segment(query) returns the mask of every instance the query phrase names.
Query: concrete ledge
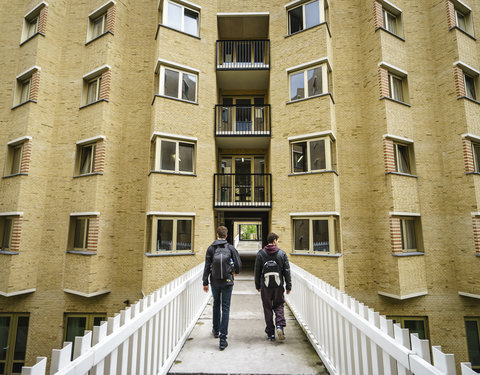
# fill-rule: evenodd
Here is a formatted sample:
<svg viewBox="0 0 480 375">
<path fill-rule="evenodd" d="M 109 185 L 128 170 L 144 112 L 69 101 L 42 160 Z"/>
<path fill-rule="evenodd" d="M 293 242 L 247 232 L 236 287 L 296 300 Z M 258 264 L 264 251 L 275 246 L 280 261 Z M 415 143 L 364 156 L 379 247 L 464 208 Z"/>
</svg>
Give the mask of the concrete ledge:
<svg viewBox="0 0 480 375">
<path fill-rule="evenodd" d="M 480 299 L 480 295 L 476 294 L 475 294 L 464 292 L 459 291 L 458 293 L 460 296 L 473 298 Z"/>
<path fill-rule="evenodd" d="M 110 290 L 105 290 L 87 294 L 82 292 L 68 289 L 64 289 L 64 292 L 67 293 L 84 297 L 89 298 L 101 295 L 110 293 Z"/>
<path fill-rule="evenodd" d="M 404 295 L 396 295 L 384 292 L 380 292 L 380 290 L 378 293 L 379 295 L 395 299 L 400 300 L 404 300 L 417 297 L 423 296 L 428 294 L 428 291 L 420 292 Z"/>
<path fill-rule="evenodd" d="M 36 291 L 36 288 L 31 288 L 33 289 L 28 289 L 15 292 L 8 293 L 1 291 L 0 290 L 0 295 L 5 297 L 9 297 L 26 294 L 32 293 Z"/>
</svg>

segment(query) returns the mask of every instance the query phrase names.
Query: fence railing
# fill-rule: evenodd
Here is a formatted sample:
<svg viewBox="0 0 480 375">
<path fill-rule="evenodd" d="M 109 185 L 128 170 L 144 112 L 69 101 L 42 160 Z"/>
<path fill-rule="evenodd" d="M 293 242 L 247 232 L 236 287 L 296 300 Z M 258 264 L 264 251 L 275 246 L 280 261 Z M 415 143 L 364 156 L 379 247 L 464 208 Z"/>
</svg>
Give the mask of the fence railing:
<svg viewBox="0 0 480 375">
<path fill-rule="evenodd" d="M 214 174 L 214 207 L 271 207 L 272 186 L 271 185 L 271 174 Z"/>
<path fill-rule="evenodd" d="M 178 278 L 124 310 L 99 326 L 94 326 L 93 331 L 86 331 L 84 336 L 75 338 L 74 355 L 71 361 L 72 343 L 66 342 L 61 350 L 52 350 L 50 375 L 96 374 L 166 374 L 200 316 L 210 297 L 209 293 L 204 293 L 201 284 L 204 264 L 202 263 Z M 46 357 L 38 357 L 36 365 L 22 368 L 22 375 L 45 375 L 46 365 Z"/>
<path fill-rule="evenodd" d="M 216 43 L 216 62 L 217 70 L 222 70 L 261 69 L 269 69 L 270 63 L 270 40 L 223 40 Z"/>
<path fill-rule="evenodd" d="M 409 329 L 404 329 L 373 310 L 299 267 L 291 263 L 292 283 L 295 287 L 295 291 L 286 296 L 286 300 L 319 356 L 331 375 L 338 374 L 373 375 L 377 374 L 388 375 L 392 374 L 399 375 L 409 374 L 426 375 L 456 375 L 455 361 L 453 354 L 444 354 L 439 346 L 432 346 L 433 365 L 432 366 L 429 340 L 420 340 L 416 334 L 409 334 Z M 461 375 L 479 375 L 471 369 L 469 363 L 461 363 Z"/>
<path fill-rule="evenodd" d="M 248 106 L 232 105 L 216 105 L 215 108 L 216 113 L 215 120 L 215 129 L 216 135 L 239 136 L 269 136 L 271 133 L 270 110 L 270 105 L 252 105 Z"/>
</svg>

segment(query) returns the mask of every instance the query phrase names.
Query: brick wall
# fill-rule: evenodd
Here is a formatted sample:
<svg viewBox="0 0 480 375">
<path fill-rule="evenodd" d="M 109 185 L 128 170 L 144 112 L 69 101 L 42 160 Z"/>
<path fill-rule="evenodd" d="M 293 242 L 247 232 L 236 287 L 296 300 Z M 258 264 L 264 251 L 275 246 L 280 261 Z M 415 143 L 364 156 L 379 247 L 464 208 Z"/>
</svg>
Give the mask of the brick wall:
<svg viewBox="0 0 480 375">
<path fill-rule="evenodd" d="M 448 27 L 449 29 L 455 26 L 456 26 L 456 21 L 455 10 L 454 6 L 452 2 L 448 0 L 446 0 L 446 5 L 447 19 Z"/>
<path fill-rule="evenodd" d="M 107 13 L 105 28 L 105 31 L 109 31 L 113 33 L 115 28 L 115 19 L 116 9 L 116 5 L 113 5 L 108 8 Z"/>
<path fill-rule="evenodd" d="M 471 140 L 464 137 L 462 141 L 463 145 L 463 149 L 465 165 L 465 171 L 466 173 L 473 172 L 475 171 L 474 160 Z"/>
<path fill-rule="evenodd" d="M 37 70 L 32 74 L 30 88 L 29 100 L 38 101 L 38 97 L 40 78 L 40 72 L 41 71 Z"/>
<path fill-rule="evenodd" d="M 390 230 L 391 238 L 392 252 L 395 253 L 402 253 L 402 245 L 401 230 L 401 226 L 400 219 L 397 217 L 390 217 Z"/>
<path fill-rule="evenodd" d="M 97 252 L 99 233 L 99 217 L 91 217 L 89 220 L 87 247 L 87 251 Z"/>
<path fill-rule="evenodd" d="M 19 216 L 13 218 L 12 229 L 11 242 L 10 247 L 10 251 L 14 252 L 18 252 L 20 249 L 20 241 L 22 226 L 23 221 L 23 217 Z"/>
<path fill-rule="evenodd" d="M 39 33 L 45 34 L 46 32 L 47 19 L 48 11 L 48 6 L 44 6 L 41 10 L 38 19 L 38 27 L 37 29 Z"/>
<path fill-rule="evenodd" d="M 457 66 L 455 66 L 454 69 L 454 74 L 455 84 L 456 88 L 457 98 L 460 97 L 466 96 L 465 83 L 463 70 Z"/>
<path fill-rule="evenodd" d="M 380 94 L 380 98 L 384 97 L 388 97 L 390 96 L 389 89 L 389 83 L 388 72 L 385 68 L 379 67 L 378 70 L 379 82 Z"/>
<path fill-rule="evenodd" d="M 105 141 L 100 141 L 102 142 L 98 142 L 95 146 L 95 153 L 94 168 L 94 172 L 97 173 L 103 173 L 104 171 L 105 159 Z"/>
<path fill-rule="evenodd" d="M 101 82 L 101 84 L 99 96 L 99 100 L 104 99 L 109 100 L 110 96 L 110 91 L 111 75 L 111 71 L 110 69 L 102 73 Z"/>
<path fill-rule="evenodd" d="M 384 148 L 385 168 L 385 172 L 395 172 L 396 170 L 395 162 L 394 149 L 394 144 L 392 140 L 390 139 L 386 139 L 385 137 L 384 142 Z"/>
<path fill-rule="evenodd" d="M 472 219 L 473 228 L 474 236 L 475 250 L 477 254 L 480 254 L 480 217 L 476 216 L 475 215 Z"/>
<path fill-rule="evenodd" d="M 374 1 L 374 14 L 375 28 L 384 27 L 383 16 L 383 8 L 381 3 L 377 1 Z"/>
<path fill-rule="evenodd" d="M 23 144 L 22 157 L 20 168 L 20 173 L 23 173 L 28 174 L 30 164 L 31 156 L 31 142 L 32 141 L 28 140 Z"/>
</svg>

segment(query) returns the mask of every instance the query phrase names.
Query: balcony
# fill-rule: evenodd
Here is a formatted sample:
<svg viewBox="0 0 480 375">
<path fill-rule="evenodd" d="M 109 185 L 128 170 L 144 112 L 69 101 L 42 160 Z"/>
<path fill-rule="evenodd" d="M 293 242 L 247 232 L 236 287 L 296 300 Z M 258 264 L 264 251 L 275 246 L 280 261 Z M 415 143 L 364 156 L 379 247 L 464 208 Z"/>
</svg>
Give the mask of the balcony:
<svg viewBox="0 0 480 375">
<path fill-rule="evenodd" d="M 271 174 L 257 174 L 214 174 L 214 208 L 271 208 L 271 197 L 272 193 L 271 182 Z"/>
</svg>

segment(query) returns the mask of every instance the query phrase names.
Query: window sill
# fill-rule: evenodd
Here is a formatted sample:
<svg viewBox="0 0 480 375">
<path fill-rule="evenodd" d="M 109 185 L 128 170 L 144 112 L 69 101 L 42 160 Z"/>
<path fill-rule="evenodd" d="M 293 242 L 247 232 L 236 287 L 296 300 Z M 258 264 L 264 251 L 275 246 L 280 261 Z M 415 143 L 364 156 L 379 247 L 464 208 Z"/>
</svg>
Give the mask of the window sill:
<svg viewBox="0 0 480 375">
<path fill-rule="evenodd" d="M 40 32 L 37 32 L 31 36 L 20 43 L 19 46 L 22 46 L 29 41 L 38 35 L 40 35 L 44 37 L 45 37 L 45 34 Z"/>
<path fill-rule="evenodd" d="M 412 107 L 410 106 L 412 105 L 405 102 L 400 101 L 389 97 L 383 96 L 385 97 L 381 97 L 380 100 L 386 99 L 387 100 L 392 101 L 396 103 L 401 104 L 408 107 Z"/>
<path fill-rule="evenodd" d="M 286 102 L 287 105 L 308 100 L 317 98 L 326 96 L 330 96 L 330 97 L 334 105 L 335 103 L 333 97 L 333 95 L 329 92 L 327 93 L 325 93 L 308 97 L 306 98 L 299 99 Z"/>
<path fill-rule="evenodd" d="M 398 172 L 385 172 L 385 175 L 390 175 L 388 174 L 397 175 L 408 177 L 417 178 L 419 177 L 416 175 L 406 173 Z"/>
<path fill-rule="evenodd" d="M 0 256 L 1 254 L 6 255 L 17 255 L 20 253 L 18 252 L 14 252 L 6 250 L 0 250 Z"/>
<path fill-rule="evenodd" d="M 474 38 L 476 37 L 472 35 L 466 31 L 462 29 L 457 26 L 454 26 L 450 28 L 449 31 L 451 31 L 455 29 L 459 31 L 469 37 L 475 41 L 478 39 Z"/>
<path fill-rule="evenodd" d="M 114 33 L 112 31 L 108 30 L 103 33 L 99 35 L 92 39 L 91 39 L 84 44 L 87 45 L 99 39 L 105 35 L 109 34 L 114 35 Z"/>
<path fill-rule="evenodd" d="M 152 174 L 162 174 L 177 175 L 186 176 L 197 177 L 197 174 L 193 173 L 174 172 L 172 171 L 161 171 L 151 170 L 148 175 L 149 176 Z"/>
<path fill-rule="evenodd" d="M 480 175 L 480 172 L 466 172 L 466 175 Z"/>
<path fill-rule="evenodd" d="M 167 251 L 163 252 L 152 252 L 154 253 L 144 252 L 145 256 L 149 257 L 153 257 L 172 256 L 180 256 L 195 255 L 196 253 L 192 251 L 183 251 L 185 252 L 178 251 L 174 252 Z"/>
<path fill-rule="evenodd" d="M 159 23 L 157 27 L 156 35 L 155 36 L 155 40 L 157 40 L 158 35 L 160 27 L 162 27 L 188 36 L 195 38 L 199 40 L 201 39 L 200 37 L 192 34 L 187 33 L 183 31 L 170 27 Z"/>
<path fill-rule="evenodd" d="M 26 104 L 31 102 L 36 103 L 37 103 L 37 101 L 29 99 L 29 100 L 26 101 L 18 104 L 12 107 L 11 110 L 13 110 Z"/>
<path fill-rule="evenodd" d="M 336 254 L 318 252 L 314 253 L 309 253 L 297 251 L 298 252 L 294 251 L 289 254 L 291 255 L 312 256 L 323 257 L 340 258 L 343 254 L 344 253 L 334 253 Z"/>
<path fill-rule="evenodd" d="M 178 101 L 195 105 L 198 105 L 198 102 L 194 102 L 182 99 L 166 96 L 165 95 L 155 94 L 152 102 L 152 106 L 154 104 L 156 97 L 159 97 L 173 100 Z"/>
<path fill-rule="evenodd" d="M 476 254 L 475 256 L 480 258 L 480 254 Z"/>
<path fill-rule="evenodd" d="M 465 99 L 474 103 L 479 104 L 480 104 L 480 101 L 471 98 L 466 96 L 461 96 L 456 98 L 458 99 L 456 100 Z"/>
<path fill-rule="evenodd" d="M 411 251 L 413 252 L 407 252 L 391 254 L 393 255 L 391 256 L 400 257 L 419 256 L 422 256 L 426 254 L 423 252 L 415 252 Z"/>
<path fill-rule="evenodd" d="M 291 176 L 293 176 L 307 175 L 316 174 L 335 173 L 338 177 L 338 172 L 335 170 L 322 170 L 320 171 L 300 172 L 294 173 L 296 172 L 288 174 L 289 178 Z"/>
<path fill-rule="evenodd" d="M 79 109 L 83 109 L 85 108 L 101 102 L 107 102 L 108 104 L 109 100 L 105 99 L 99 99 L 99 100 L 89 103 L 79 107 Z"/>
<path fill-rule="evenodd" d="M 28 176 L 28 173 L 15 173 L 17 174 L 6 175 L 1 178 L 5 179 L 10 178 L 18 176 Z"/>
<path fill-rule="evenodd" d="M 72 254 L 88 256 L 97 255 L 97 252 L 89 251 L 70 250 L 69 250 L 67 250 L 68 255 L 69 254 Z"/>
<path fill-rule="evenodd" d="M 90 173 L 78 175 L 74 175 L 73 178 L 78 178 L 91 176 L 102 175 L 104 174 L 100 172 L 93 172 L 95 173 Z"/>
<path fill-rule="evenodd" d="M 288 38 L 297 35 L 301 33 L 318 27 L 322 25 L 326 25 L 330 38 L 332 37 L 332 35 L 329 27 L 328 22 L 325 21 L 323 22 L 308 28 L 286 35 L 285 38 Z"/>
<path fill-rule="evenodd" d="M 375 33 L 377 30 L 381 30 L 391 35 L 404 42 L 405 42 L 405 39 L 402 37 L 390 31 L 383 27 L 378 27 L 375 29 Z"/>
</svg>

